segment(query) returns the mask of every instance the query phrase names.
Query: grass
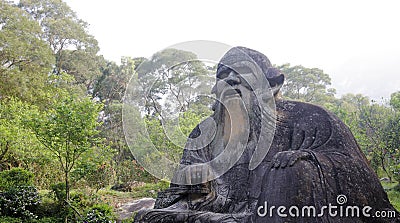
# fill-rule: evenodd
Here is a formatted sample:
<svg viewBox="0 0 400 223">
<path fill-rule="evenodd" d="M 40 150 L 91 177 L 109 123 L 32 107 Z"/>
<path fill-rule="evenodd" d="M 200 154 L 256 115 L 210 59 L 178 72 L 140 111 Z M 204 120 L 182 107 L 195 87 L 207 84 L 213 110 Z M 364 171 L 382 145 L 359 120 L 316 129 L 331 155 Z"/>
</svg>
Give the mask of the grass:
<svg viewBox="0 0 400 223">
<path fill-rule="evenodd" d="M 387 192 L 389 199 L 391 203 L 396 209 L 396 210 L 400 211 L 400 192 L 395 190 L 391 190 Z"/>
<path fill-rule="evenodd" d="M 84 194 L 89 195 L 90 198 L 95 200 L 89 200 L 92 202 L 94 201 L 98 203 L 104 203 L 109 205 L 115 208 L 115 209 L 121 206 L 122 204 L 127 203 L 140 198 L 149 197 L 156 198 L 159 191 L 165 190 L 169 187 L 169 183 L 164 181 L 159 181 L 156 183 L 146 183 L 142 186 L 134 187 L 131 192 L 123 192 L 112 190 L 108 187 L 104 189 L 100 189 L 96 194 L 93 190 L 86 188 L 82 188 L 78 190 L 72 190 L 71 194 L 83 193 Z M 48 200 L 52 200 L 53 198 L 49 196 L 50 190 L 40 190 L 39 193 L 43 199 Z"/>
<path fill-rule="evenodd" d="M 140 186 L 133 188 L 131 192 L 123 192 L 112 190 L 109 188 L 99 190 L 97 194 L 99 195 L 102 201 L 111 205 L 115 207 L 119 207 L 121 204 L 129 202 L 133 200 L 148 197 L 156 198 L 158 192 L 166 189 L 169 187 L 169 183 L 168 183 L 164 181 L 160 181 L 157 183 L 146 183 L 142 186 Z"/>
<path fill-rule="evenodd" d="M 396 210 L 400 211 L 400 191 L 398 190 L 399 186 L 398 187 L 399 183 L 397 182 L 384 182 L 382 181 L 381 183 L 383 187 L 387 193 L 389 199 L 391 203 L 396 209 Z"/>
</svg>

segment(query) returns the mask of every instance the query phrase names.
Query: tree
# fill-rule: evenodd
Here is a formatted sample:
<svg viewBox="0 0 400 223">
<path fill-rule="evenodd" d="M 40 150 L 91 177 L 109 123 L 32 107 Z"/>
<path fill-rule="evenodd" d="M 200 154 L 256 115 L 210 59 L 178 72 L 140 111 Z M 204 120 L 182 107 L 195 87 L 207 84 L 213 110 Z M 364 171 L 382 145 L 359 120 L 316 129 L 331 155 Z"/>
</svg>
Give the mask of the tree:
<svg viewBox="0 0 400 223">
<path fill-rule="evenodd" d="M 396 111 L 400 111 L 400 91 L 396 92 L 391 94 L 390 103 L 391 107 Z"/>
<path fill-rule="evenodd" d="M 37 109 L 35 107 L 16 99 L 11 99 L 7 100 L 0 100 L 0 169 L 9 169 L 12 167 L 17 167 L 23 165 L 27 167 L 34 158 L 37 157 L 41 147 L 39 142 L 35 138 L 33 134 L 24 126 L 24 120 L 32 116 Z"/>
<path fill-rule="evenodd" d="M 350 129 L 364 153 L 367 155 L 372 151 L 367 151 L 368 146 L 369 142 L 366 135 L 366 128 L 365 124 L 362 119 L 361 115 L 370 104 L 370 99 L 362 94 L 357 94 L 355 95 L 350 93 L 348 94 L 342 95 L 340 99 L 337 99 L 329 106 L 327 108 L 338 116 Z"/>
<path fill-rule="evenodd" d="M 74 76 L 76 85 L 80 86 L 89 93 L 94 85 L 94 80 L 101 74 L 100 70 L 104 63 L 102 56 L 97 56 L 99 49 L 97 41 L 93 36 L 89 34 L 87 30 L 88 24 L 77 17 L 76 13 L 65 3 L 60 0 L 20 0 L 19 7 L 29 13 L 33 19 L 37 21 L 43 31 L 40 36 L 51 48 L 56 59 L 53 73 L 58 75 L 64 72 Z"/>
<path fill-rule="evenodd" d="M 24 101 L 36 103 L 40 103 L 48 97 L 47 93 L 48 89 L 49 73 L 54 60 L 50 47 L 42 40 L 38 37 L 43 34 L 40 27 L 36 22 L 32 20 L 30 16 L 22 10 L 2 0 L 0 2 L 0 81 L 1 85 L 0 92 L 0 100 L 5 98 L 16 97 Z"/>
<path fill-rule="evenodd" d="M 392 168 L 397 165 L 399 159 L 398 155 L 398 134 L 397 132 L 399 120 L 394 111 L 386 105 L 370 101 L 369 98 L 360 94 L 346 94 L 336 101 L 335 107 L 331 110 L 338 115 L 345 124 L 348 125 L 361 148 L 371 162 L 372 167 L 373 167 L 377 173 L 381 168 L 386 175 L 391 179 L 398 170 Z"/>
<path fill-rule="evenodd" d="M 287 98 L 306 102 L 310 102 L 322 105 L 333 100 L 336 90 L 332 88 L 326 88 L 331 84 L 331 80 L 328 74 L 324 73 L 323 70 L 316 68 L 307 68 L 300 65 L 292 66 L 288 63 L 276 67 L 280 70 L 285 74 L 285 83 L 282 89 L 282 95 Z"/>
<path fill-rule="evenodd" d="M 392 116 L 388 118 L 388 125 L 386 126 L 386 130 L 387 134 L 385 134 L 385 140 L 388 141 L 389 146 L 388 150 L 389 149 L 391 153 L 391 157 L 393 161 L 391 168 L 395 178 L 399 183 L 400 181 L 400 111 L 400 92 L 396 92 L 392 94 L 391 93 L 390 106 L 393 108 L 394 112 Z"/>
<path fill-rule="evenodd" d="M 102 74 L 97 81 L 93 93 L 93 97 L 100 100 L 105 105 L 102 114 L 102 119 L 104 123 L 101 127 L 101 134 L 106 140 L 106 144 L 110 146 L 116 153 L 113 159 L 114 168 L 117 177 L 116 182 L 120 182 L 122 172 L 128 172 L 123 164 L 126 161 L 131 162 L 133 158 L 126 144 L 122 124 L 122 101 L 126 87 L 130 79 L 135 73 L 135 60 L 128 57 L 121 57 L 121 66 L 113 62 L 108 62 L 106 66 L 102 70 Z"/>
<path fill-rule="evenodd" d="M 145 97 L 145 114 L 152 116 L 158 116 L 164 119 L 162 112 L 173 113 L 183 112 L 189 109 L 190 105 L 199 100 L 196 95 L 203 94 L 209 94 L 214 83 L 214 74 L 211 75 L 205 64 L 198 60 L 196 55 L 190 52 L 174 49 L 166 49 L 155 54 L 148 60 L 143 61 L 137 70 L 138 74 L 139 87 L 142 93 Z M 205 102 L 211 104 L 211 100 Z"/>
<path fill-rule="evenodd" d="M 131 77 L 135 74 L 135 60 L 129 57 L 121 57 L 121 65 L 117 65 L 116 63 L 112 62 L 108 62 L 106 66 L 102 69 L 102 75 L 97 79 L 95 87 L 93 93 L 93 97 L 100 98 L 98 99 L 107 105 L 114 102 L 121 103 L 127 86 Z"/>
<path fill-rule="evenodd" d="M 71 97 L 64 100 L 56 104 L 53 109 L 50 110 L 37 115 L 28 123 L 38 139 L 43 145 L 47 149 L 56 157 L 64 173 L 66 188 L 66 200 L 68 203 L 70 190 L 70 182 L 69 175 L 82 155 L 90 151 L 99 141 L 97 127 L 101 124 L 98 120 L 98 116 L 102 106 L 100 104 L 92 102 L 89 98 L 81 98 Z"/>
</svg>

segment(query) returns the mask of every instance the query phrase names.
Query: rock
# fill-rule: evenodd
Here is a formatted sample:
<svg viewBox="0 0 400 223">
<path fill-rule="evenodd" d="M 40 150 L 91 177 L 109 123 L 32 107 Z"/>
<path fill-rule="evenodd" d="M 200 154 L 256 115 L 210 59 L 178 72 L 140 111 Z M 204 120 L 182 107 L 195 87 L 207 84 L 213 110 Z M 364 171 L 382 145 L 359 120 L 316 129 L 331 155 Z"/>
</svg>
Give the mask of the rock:
<svg viewBox="0 0 400 223">
<path fill-rule="evenodd" d="M 132 215 L 133 213 L 143 209 L 149 209 L 153 208 L 155 203 L 155 199 L 151 198 L 140 198 L 142 199 L 135 200 L 131 202 L 125 203 L 120 206 L 117 212 L 119 222 L 120 221 L 125 219 L 129 219 Z"/>
</svg>

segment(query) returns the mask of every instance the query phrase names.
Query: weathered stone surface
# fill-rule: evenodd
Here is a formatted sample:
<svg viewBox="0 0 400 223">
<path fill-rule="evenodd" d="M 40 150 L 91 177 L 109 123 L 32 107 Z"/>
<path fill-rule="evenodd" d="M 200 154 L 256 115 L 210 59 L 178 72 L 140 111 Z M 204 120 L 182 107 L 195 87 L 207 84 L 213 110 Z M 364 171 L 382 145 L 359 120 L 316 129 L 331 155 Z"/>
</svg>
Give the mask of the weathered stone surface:
<svg viewBox="0 0 400 223">
<path fill-rule="evenodd" d="M 117 213 L 119 221 L 126 219 L 128 219 L 132 216 L 134 212 L 145 209 L 149 209 L 153 208 L 155 203 L 155 199 L 151 198 L 144 198 L 136 200 L 126 203 L 122 205 L 118 208 Z"/>
<path fill-rule="evenodd" d="M 187 144 L 181 161 L 181 165 L 189 165 L 206 163 L 215 158 L 226 149 L 231 137 L 247 137 L 244 151 L 232 167 L 222 175 L 210 181 L 203 181 L 213 169 L 204 174 L 205 168 L 199 168 L 199 172 L 189 172 L 190 182 L 203 182 L 193 185 L 185 185 L 171 184 L 171 188 L 159 194 L 154 209 L 140 211 L 136 217 L 135 222 L 279 222 L 400 222 L 399 215 L 391 205 L 375 173 L 369 166 L 350 131 L 336 116 L 322 108 L 311 104 L 276 99 L 275 110 L 271 116 L 276 122 L 276 128 L 271 141 L 265 140 L 261 145 L 269 148 L 267 155 L 261 158 L 259 165 L 255 168 L 250 168 L 251 160 L 254 154 L 259 155 L 257 144 L 258 140 L 263 137 L 261 129 L 267 118 L 256 96 L 258 92 L 267 92 L 269 88 L 275 97 L 284 79 L 280 72 L 272 68 L 268 58 L 256 51 L 245 48 L 233 48 L 221 60 L 217 73 L 217 83 L 213 90 L 221 101 L 214 106 L 215 112 L 211 118 L 217 123 L 215 137 L 205 148 L 193 150 L 191 142 Z M 251 78 L 244 80 L 243 75 L 231 71 L 230 65 L 249 69 L 259 80 L 259 74 L 246 62 L 250 62 L 249 57 L 256 63 L 269 82 L 271 88 L 259 81 L 251 82 Z M 239 117 L 245 128 L 249 128 L 249 133 L 235 129 L 233 124 L 238 115 L 228 115 L 227 108 L 234 111 L 228 114 L 248 113 L 248 127 L 243 117 Z M 367 212 L 372 215 L 377 211 L 392 211 L 396 216 L 388 218 L 367 217 L 362 212 L 366 206 L 372 208 Z M 247 110 L 234 103 L 225 107 L 220 104 L 234 98 L 243 100 Z M 199 126 L 194 129 L 188 138 L 195 139 L 211 130 L 205 129 L 201 132 Z M 236 91 L 228 91 L 221 82 L 229 83 Z M 261 98 L 268 104 L 272 98 L 265 94 Z M 359 208 L 358 216 L 355 208 Z"/>
</svg>

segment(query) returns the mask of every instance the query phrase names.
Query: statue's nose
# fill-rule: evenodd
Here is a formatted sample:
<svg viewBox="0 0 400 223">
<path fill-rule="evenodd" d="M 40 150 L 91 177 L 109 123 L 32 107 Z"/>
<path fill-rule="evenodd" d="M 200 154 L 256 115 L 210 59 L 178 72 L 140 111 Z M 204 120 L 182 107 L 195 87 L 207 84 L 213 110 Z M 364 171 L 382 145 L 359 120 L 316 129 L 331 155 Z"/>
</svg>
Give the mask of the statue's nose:
<svg viewBox="0 0 400 223">
<path fill-rule="evenodd" d="M 229 85 L 233 85 L 240 84 L 241 82 L 241 81 L 238 75 L 235 71 L 230 71 L 229 75 L 228 76 L 225 80 Z"/>
</svg>

